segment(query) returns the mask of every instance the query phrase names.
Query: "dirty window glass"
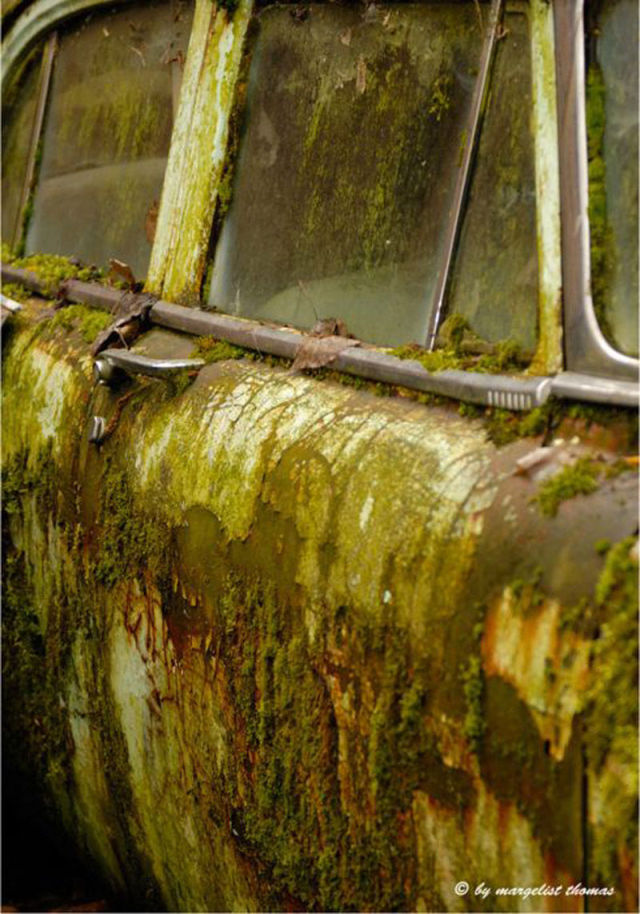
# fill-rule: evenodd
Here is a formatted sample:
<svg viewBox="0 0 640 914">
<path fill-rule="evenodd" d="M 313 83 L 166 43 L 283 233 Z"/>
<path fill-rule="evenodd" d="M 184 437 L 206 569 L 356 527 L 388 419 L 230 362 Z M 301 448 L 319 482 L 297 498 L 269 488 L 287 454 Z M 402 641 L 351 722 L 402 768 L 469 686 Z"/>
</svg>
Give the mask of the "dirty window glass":
<svg viewBox="0 0 640 914">
<path fill-rule="evenodd" d="M 27 250 L 72 255 L 86 262 L 105 266 L 111 256 L 128 262 L 138 277 L 146 275 L 192 16 L 191 6 L 183 3 L 153 3 L 128 7 L 109 14 L 88 15 L 62 36 L 55 64 L 43 142 L 42 164 L 27 241 Z"/>
<path fill-rule="evenodd" d="M 534 350 L 536 340 L 538 292 L 534 152 L 531 116 L 532 105 L 530 43 L 527 15 L 524 7 L 522 11 L 506 12 L 504 19 L 504 37 L 497 42 L 494 71 L 475 163 L 449 294 L 449 311 L 463 315 L 476 333 L 487 340 L 515 339 L 526 349 Z"/>
<path fill-rule="evenodd" d="M 247 80 L 239 95 L 245 98 L 234 177 L 227 173 L 220 197 L 231 202 L 218 239 L 208 299 L 211 306 L 253 318 L 270 319 L 309 329 L 321 317 L 341 317 L 353 335 L 384 345 L 426 339 L 428 314 L 468 116 L 483 40 L 476 3 L 438 3 L 417 4 L 289 7 L 279 5 L 261 10 Z"/>
<path fill-rule="evenodd" d="M 22 229 L 20 208 L 25 182 L 36 112 L 39 77 L 43 50 L 39 47 L 26 58 L 5 87 L 3 101 L 2 124 L 2 179 L 1 183 L 2 199 L 2 240 L 11 246 L 19 242 Z"/>
<path fill-rule="evenodd" d="M 587 119 L 589 166 L 589 209 L 591 244 L 592 293 L 597 316 L 604 333 L 616 347 L 631 355 L 638 355 L 638 8 L 637 0 L 612 0 L 589 5 L 587 22 Z"/>
</svg>

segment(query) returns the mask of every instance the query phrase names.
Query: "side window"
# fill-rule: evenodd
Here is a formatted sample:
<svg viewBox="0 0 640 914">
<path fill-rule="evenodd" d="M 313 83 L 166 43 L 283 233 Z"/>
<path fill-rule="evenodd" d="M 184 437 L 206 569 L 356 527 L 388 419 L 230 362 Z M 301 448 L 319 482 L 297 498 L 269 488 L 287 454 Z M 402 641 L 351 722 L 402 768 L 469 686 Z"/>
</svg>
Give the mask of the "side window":
<svg viewBox="0 0 640 914">
<path fill-rule="evenodd" d="M 104 266 L 112 256 L 128 262 L 137 276 L 144 276 L 147 269 L 192 16 L 192 9 L 186 4 L 157 2 L 130 6 L 108 14 L 94 13 L 77 20 L 61 35 L 53 70 L 42 142 L 41 162 L 26 239 L 26 252 L 43 252 L 76 256 L 83 261 Z"/>
<path fill-rule="evenodd" d="M 589 211 L 591 254 L 591 284 L 595 311 L 603 333 L 616 348 L 630 355 L 638 355 L 638 39 L 638 0 L 601 0 L 588 4 L 586 12 L 587 70 L 586 100 L 589 168 Z"/>
<path fill-rule="evenodd" d="M 531 56 L 528 18 L 526 7 L 504 13 L 504 38 L 498 41 L 493 73 L 457 255 L 453 271 L 448 311 L 463 315 L 477 335 L 492 342 L 509 338 L 516 340 L 527 350 L 534 350 L 536 343 L 538 304 L 538 263 L 535 194 L 534 145 L 532 122 Z"/>
<path fill-rule="evenodd" d="M 223 183 L 223 217 L 216 220 L 208 305 L 241 315 L 309 328 L 321 317 L 340 317 L 355 336 L 384 346 L 426 341 L 446 231 L 453 214 L 454 192 L 470 127 L 470 110 L 481 61 L 489 3 L 373 4 L 368 8 L 313 4 L 303 11 L 278 4 L 261 10 L 248 54 L 237 116 L 237 146 Z M 477 333 L 492 341 L 512 337 L 529 349 L 535 348 L 538 293 L 528 6 L 510 3 L 497 46 L 489 97 L 448 297 L 448 311 L 462 314 Z"/>
<path fill-rule="evenodd" d="M 29 54 L 13 74 L 4 89 L 2 125 L 2 240 L 11 245 L 17 244 L 23 232 L 23 211 L 25 198 L 29 191 L 29 177 L 28 173 L 30 153 L 34 139 L 39 82 L 43 59 L 42 45 L 38 45 Z"/>
</svg>

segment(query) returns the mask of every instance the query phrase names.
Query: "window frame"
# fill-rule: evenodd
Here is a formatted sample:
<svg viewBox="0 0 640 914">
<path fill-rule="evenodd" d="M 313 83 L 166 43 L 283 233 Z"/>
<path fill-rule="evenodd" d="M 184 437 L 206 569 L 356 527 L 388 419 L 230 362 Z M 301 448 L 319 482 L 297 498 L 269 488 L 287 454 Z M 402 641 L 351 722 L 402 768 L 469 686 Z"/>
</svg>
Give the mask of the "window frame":
<svg viewBox="0 0 640 914">
<path fill-rule="evenodd" d="M 584 94 L 583 0 L 528 0 L 532 55 L 532 77 L 538 245 L 540 280 L 538 311 L 540 332 L 535 367 L 541 374 L 528 379 L 504 378 L 516 393 L 529 388 L 536 393 L 518 400 L 496 393 L 501 387 L 500 376 L 475 376 L 469 388 L 485 392 L 470 397 L 473 401 L 525 409 L 542 402 L 551 394 L 607 402 L 635 403 L 638 397 L 631 380 L 637 380 L 639 361 L 617 351 L 605 340 L 597 324 L 589 292 L 589 241 L 586 214 L 586 128 Z M 253 12 L 254 0 L 240 0 L 233 14 L 207 0 L 197 0 L 177 115 L 173 131 L 146 291 L 182 304 L 199 305 L 218 186 L 226 156 L 233 91 L 220 92 L 221 85 L 235 87 L 248 25 Z M 127 0 L 36 0 L 13 24 L 3 42 L 3 79 L 29 46 L 66 19 L 92 8 L 123 3 Z M 382 370 L 380 360 L 391 358 L 382 350 L 368 347 L 344 352 L 336 368 L 394 383 L 388 366 Z M 447 395 L 468 398 L 460 388 L 460 381 L 474 372 L 452 371 L 433 375 L 429 389 L 446 394 L 448 386 L 458 391 Z M 287 328 L 268 328 L 255 321 L 241 321 L 253 338 L 281 334 L 284 342 L 295 332 Z M 191 126 L 214 112 L 213 124 L 208 130 L 190 130 Z M 173 312 L 165 325 L 187 330 Z M 464 212 L 458 207 L 452 222 L 454 234 Z M 504 6 L 503 0 L 491 0 L 491 11 Z M 231 326 L 237 320 L 219 315 L 218 320 Z M 564 372 L 561 348 L 564 335 Z M 186 221 L 192 230 L 185 234 Z"/>
<path fill-rule="evenodd" d="M 640 361 L 614 348 L 605 338 L 596 319 L 591 293 L 590 229 L 588 215 L 588 168 L 586 114 L 586 86 L 584 32 L 584 0 L 555 0 L 553 5 L 555 24 L 558 91 L 558 111 L 562 228 L 565 348 L 566 370 L 576 373 L 602 375 L 612 379 L 637 381 Z"/>
</svg>

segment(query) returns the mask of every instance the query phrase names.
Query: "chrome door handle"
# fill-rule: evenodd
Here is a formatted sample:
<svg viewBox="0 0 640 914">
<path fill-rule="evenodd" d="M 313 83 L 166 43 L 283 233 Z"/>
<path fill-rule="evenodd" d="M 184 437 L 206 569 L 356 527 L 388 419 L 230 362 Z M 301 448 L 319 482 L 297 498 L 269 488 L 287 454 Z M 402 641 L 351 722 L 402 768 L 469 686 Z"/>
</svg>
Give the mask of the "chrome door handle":
<svg viewBox="0 0 640 914">
<path fill-rule="evenodd" d="M 125 375 L 141 375 L 168 380 L 182 371 L 199 370 L 206 364 L 202 359 L 161 359 L 153 358 L 128 350 L 108 349 L 101 352 L 94 360 L 94 376 L 99 383 L 106 385 L 114 384 Z"/>
</svg>

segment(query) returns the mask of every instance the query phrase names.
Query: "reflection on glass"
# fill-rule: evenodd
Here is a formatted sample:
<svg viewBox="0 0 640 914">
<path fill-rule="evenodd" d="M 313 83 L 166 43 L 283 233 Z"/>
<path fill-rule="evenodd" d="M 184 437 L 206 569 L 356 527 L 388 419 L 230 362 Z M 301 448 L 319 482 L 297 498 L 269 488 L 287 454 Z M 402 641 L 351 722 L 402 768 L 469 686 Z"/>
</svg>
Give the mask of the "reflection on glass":
<svg viewBox="0 0 640 914">
<path fill-rule="evenodd" d="M 37 103 L 38 84 L 42 55 L 40 47 L 28 56 L 5 88 L 2 116 L 2 178 L 1 182 L 2 202 L 2 240 L 11 246 L 19 242 L 22 228 L 20 224 L 20 207 L 25 181 Z"/>
<path fill-rule="evenodd" d="M 423 342 L 445 223 L 449 213 L 483 37 L 474 3 L 439 3 L 340 7 L 332 4 L 311 6 L 306 16 L 283 6 L 262 10 L 249 73 L 241 141 L 229 211 L 218 241 L 208 304 L 249 317 L 277 320 L 308 329 L 321 317 L 341 317 L 354 335 L 369 341 L 393 345 L 413 340 Z"/>
<path fill-rule="evenodd" d="M 498 42 L 489 97 L 449 293 L 449 312 L 463 315 L 478 335 L 490 341 L 512 338 L 531 351 L 535 348 L 536 338 L 538 291 L 534 155 L 531 121 L 531 71 L 528 23 L 525 13 L 512 13 L 505 16 L 505 36 Z"/>
<path fill-rule="evenodd" d="M 128 262 L 137 276 L 143 276 L 147 269 L 186 48 L 193 10 L 185 4 L 154 3 L 130 7 L 112 14 L 86 18 L 80 26 L 63 37 L 55 64 L 44 141 L 40 180 L 34 203 L 34 212 L 27 239 L 27 250 L 74 255 L 87 262 L 105 265 L 111 256 Z"/>
<path fill-rule="evenodd" d="M 591 35 L 592 43 L 588 76 L 587 107 L 589 154 L 589 205 L 592 270 L 592 291 L 596 312 L 604 332 L 616 347 L 631 355 L 638 355 L 638 39 L 638 0 L 612 0 L 604 4 Z"/>
</svg>

